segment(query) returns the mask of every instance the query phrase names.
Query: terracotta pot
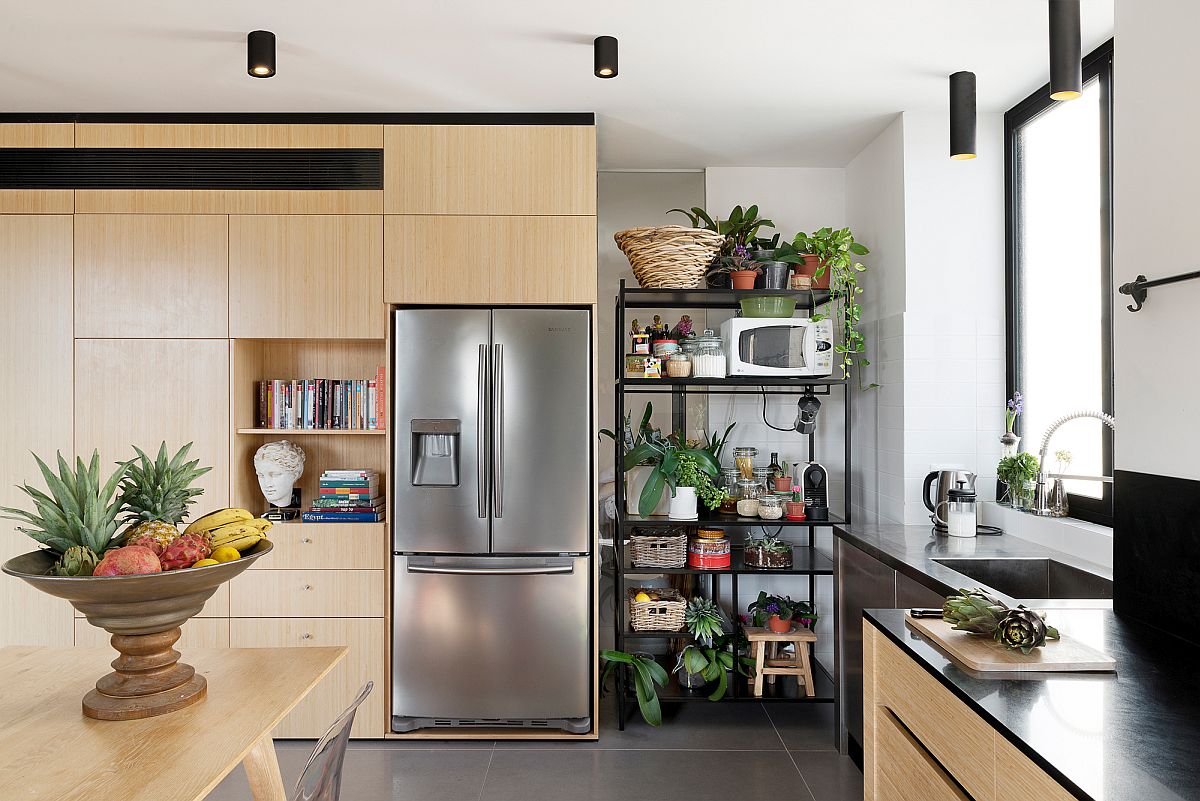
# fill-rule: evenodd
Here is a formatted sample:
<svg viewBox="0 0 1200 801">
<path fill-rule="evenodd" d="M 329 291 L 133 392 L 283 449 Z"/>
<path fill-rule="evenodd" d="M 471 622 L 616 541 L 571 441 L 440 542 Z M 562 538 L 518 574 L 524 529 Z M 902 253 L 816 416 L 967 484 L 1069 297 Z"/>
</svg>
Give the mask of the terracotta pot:
<svg viewBox="0 0 1200 801">
<path fill-rule="evenodd" d="M 774 633 L 789 633 L 793 628 L 793 621 L 789 620 L 783 620 L 777 615 L 771 615 L 767 621 L 767 628 Z"/>
<path fill-rule="evenodd" d="M 818 257 L 811 254 L 805 254 L 803 263 L 797 265 L 798 271 L 801 275 L 811 276 L 813 278 L 812 287 L 815 289 L 828 289 L 830 285 L 830 273 L 827 268 L 819 278 L 815 276 L 820 263 Z"/>
<path fill-rule="evenodd" d="M 802 520 L 806 519 L 805 512 L 805 503 L 802 501 L 789 501 L 785 503 L 785 513 L 788 520 Z"/>
<path fill-rule="evenodd" d="M 789 476 L 785 477 L 776 477 L 774 480 L 774 488 L 776 492 L 790 492 L 792 488 L 792 478 Z"/>
<path fill-rule="evenodd" d="M 729 272 L 732 281 L 733 289 L 740 290 L 753 289 L 757 275 L 756 271 L 750 270 L 739 270 Z"/>
</svg>

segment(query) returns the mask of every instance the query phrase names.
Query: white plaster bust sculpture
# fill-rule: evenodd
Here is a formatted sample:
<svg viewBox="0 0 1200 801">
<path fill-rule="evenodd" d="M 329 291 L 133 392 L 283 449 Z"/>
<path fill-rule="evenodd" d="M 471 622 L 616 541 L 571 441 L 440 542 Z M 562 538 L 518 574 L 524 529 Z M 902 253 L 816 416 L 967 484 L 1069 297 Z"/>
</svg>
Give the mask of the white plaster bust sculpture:
<svg viewBox="0 0 1200 801">
<path fill-rule="evenodd" d="M 291 503 L 294 485 L 304 473 L 305 454 L 302 448 L 288 439 L 263 444 L 256 452 L 253 460 L 260 488 L 264 496 L 274 507 L 288 507 Z"/>
</svg>

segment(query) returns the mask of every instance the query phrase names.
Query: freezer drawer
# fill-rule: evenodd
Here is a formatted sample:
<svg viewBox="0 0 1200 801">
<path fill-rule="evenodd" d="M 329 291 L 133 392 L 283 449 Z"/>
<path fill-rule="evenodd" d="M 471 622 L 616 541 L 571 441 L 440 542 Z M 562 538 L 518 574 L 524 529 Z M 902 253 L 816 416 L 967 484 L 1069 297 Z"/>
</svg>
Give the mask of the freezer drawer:
<svg viewBox="0 0 1200 801">
<path fill-rule="evenodd" d="M 589 557 L 498 557 L 396 556 L 394 570 L 392 724 L 394 732 L 430 727 L 498 727 L 559 728 L 579 733 L 590 730 L 592 651 L 589 634 Z"/>
</svg>

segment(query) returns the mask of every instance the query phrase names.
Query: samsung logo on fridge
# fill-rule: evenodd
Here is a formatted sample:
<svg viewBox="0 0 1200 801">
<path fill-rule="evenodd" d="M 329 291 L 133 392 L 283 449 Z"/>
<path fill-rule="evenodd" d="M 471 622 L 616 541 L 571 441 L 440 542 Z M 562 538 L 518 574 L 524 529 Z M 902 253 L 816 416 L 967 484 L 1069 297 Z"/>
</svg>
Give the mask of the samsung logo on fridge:
<svg viewBox="0 0 1200 801">
<path fill-rule="evenodd" d="M 547 327 L 547 333 L 568 333 L 574 331 L 574 327 Z"/>
</svg>

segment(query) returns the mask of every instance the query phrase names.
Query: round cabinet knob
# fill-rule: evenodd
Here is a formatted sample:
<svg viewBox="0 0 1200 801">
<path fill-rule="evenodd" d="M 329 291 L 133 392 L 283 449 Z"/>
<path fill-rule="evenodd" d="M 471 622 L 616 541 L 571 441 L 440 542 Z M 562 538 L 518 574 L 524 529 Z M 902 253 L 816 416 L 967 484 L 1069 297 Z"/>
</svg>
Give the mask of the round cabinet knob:
<svg viewBox="0 0 1200 801">
<path fill-rule="evenodd" d="M 312 590 L 312 586 L 308 584 L 306 584 L 302 586 L 302 590 L 307 591 L 308 591 Z"/>
<path fill-rule="evenodd" d="M 305 640 L 309 640 L 313 638 L 311 634 L 306 632 L 302 635 L 301 639 Z"/>
<path fill-rule="evenodd" d="M 312 543 L 312 539 L 308 537 L 303 537 L 305 538 L 302 538 L 301 542 L 305 544 L 310 544 Z"/>
</svg>

